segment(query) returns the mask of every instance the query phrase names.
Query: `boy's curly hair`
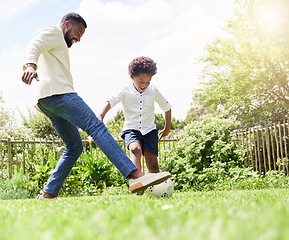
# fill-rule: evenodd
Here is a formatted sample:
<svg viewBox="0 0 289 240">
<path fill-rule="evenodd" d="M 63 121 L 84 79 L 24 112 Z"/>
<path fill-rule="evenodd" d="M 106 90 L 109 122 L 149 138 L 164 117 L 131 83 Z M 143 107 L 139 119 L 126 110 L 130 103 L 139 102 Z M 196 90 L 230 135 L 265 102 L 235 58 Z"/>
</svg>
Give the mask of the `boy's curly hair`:
<svg viewBox="0 0 289 240">
<path fill-rule="evenodd" d="M 133 60 L 129 65 L 128 70 L 129 70 L 129 74 L 133 76 L 136 76 L 142 73 L 151 74 L 152 76 L 156 74 L 157 73 L 157 69 L 156 64 L 151 58 L 142 56 L 134 59 Z"/>
</svg>

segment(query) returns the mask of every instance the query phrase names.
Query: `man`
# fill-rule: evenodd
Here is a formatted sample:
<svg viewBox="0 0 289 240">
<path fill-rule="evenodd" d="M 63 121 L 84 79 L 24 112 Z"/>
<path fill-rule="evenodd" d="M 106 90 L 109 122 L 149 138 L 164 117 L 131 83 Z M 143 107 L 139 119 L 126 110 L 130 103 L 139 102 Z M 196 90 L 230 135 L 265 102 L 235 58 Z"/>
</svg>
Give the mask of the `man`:
<svg viewBox="0 0 289 240">
<path fill-rule="evenodd" d="M 143 173 L 132 163 L 109 133 L 103 122 L 99 120 L 93 112 L 77 94 L 73 87 L 73 82 L 70 70 L 69 57 L 68 49 L 75 43 L 80 41 L 87 27 L 85 20 L 78 13 L 68 13 L 62 19 L 59 26 L 51 26 L 43 30 L 38 37 L 31 41 L 28 47 L 24 62 L 22 80 L 26 84 L 30 85 L 33 79 L 37 80 L 36 102 L 36 107 L 42 111 L 51 121 L 53 126 L 66 145 L 66 150 L 61 157 L 56 167 L 50 177 L 47 184 L 44 188 L 42 195 L 38 195 L 37 199 L 52 199 L 57 197 L 64 181 L 82 152 L 83 148 L 82 141 L 78 131 L 78 127 L 84 130 L 91 136 L 98 146 L 106 155 L 128 181 L 131 192 L 138 192 L 143 190 L 152 185 L 159 184 L 171 176 L 168 172 L 154 173 Z"/>
</svg>

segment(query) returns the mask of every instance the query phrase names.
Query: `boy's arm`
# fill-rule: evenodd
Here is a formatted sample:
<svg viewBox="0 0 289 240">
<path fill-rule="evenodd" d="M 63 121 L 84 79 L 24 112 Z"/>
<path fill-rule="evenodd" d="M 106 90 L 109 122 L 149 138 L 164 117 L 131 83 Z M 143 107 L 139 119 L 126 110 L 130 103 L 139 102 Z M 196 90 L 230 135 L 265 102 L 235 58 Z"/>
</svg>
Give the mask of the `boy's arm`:
<svg viewBox="0 0 289 240">
<path fill-rule="evenodd" d="M 165 113 L 165 126 L 163 130 L 159 131 L 159 140 L 164 137 L 168 135 L 171 128 L 171 109 L 166 112 Z"/>
<path fill-rule="evenodd" d="M 104 118 L 106 114 L 110 109 L 111 108 L 110 103 L 111 102 L 107 101 L 103 109 L 99 115 L 99 117 L 98 115 L 99 120 L 103 121 Z"/>
</svg>

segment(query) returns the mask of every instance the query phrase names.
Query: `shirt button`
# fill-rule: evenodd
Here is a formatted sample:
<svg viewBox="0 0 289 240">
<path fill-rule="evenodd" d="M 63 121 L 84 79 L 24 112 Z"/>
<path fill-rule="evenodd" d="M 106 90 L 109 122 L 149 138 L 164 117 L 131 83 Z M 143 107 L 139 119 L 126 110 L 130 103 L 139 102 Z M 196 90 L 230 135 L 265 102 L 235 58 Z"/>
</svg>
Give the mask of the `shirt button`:
<svg viewBox="0 0 289 240">
<path fill-rule="evenodd" d="M 142 108 L 139 109 L 142 110 Z"/>
<path fill-rule="evenodd" d="M 142 101 L 139 102 L 142 103 Z"/>
</svg>

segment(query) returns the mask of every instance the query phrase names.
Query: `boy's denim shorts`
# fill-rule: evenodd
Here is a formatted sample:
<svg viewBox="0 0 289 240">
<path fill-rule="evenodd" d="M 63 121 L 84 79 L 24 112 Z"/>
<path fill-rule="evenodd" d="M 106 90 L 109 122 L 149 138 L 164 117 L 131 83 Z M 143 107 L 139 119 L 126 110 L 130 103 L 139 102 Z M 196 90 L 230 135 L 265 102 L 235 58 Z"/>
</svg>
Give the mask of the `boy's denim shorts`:
<svg viewBox="0 0 289 240">
<path fill-rule="evenodd" d="M 134 142 L 136 142 L 140 143 L 142 149 L 142 153 L 143 155 L 145 150 L 146 151 L 153 154 L 158 156 L 158 133 L 157 129 L 155 129 L 144 135 L 142 135 L 140 131 L 136 130 L 126 130 L 122 132 L 121 136 L 124 140 L 127 147 L 129 150 L 129 145 Z"/>
</svg>

